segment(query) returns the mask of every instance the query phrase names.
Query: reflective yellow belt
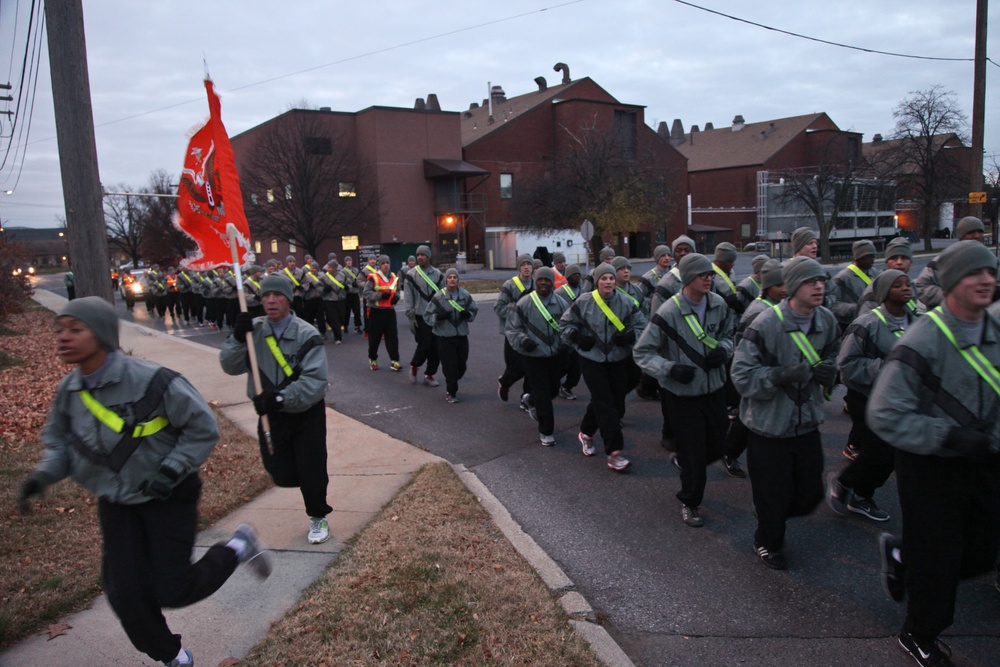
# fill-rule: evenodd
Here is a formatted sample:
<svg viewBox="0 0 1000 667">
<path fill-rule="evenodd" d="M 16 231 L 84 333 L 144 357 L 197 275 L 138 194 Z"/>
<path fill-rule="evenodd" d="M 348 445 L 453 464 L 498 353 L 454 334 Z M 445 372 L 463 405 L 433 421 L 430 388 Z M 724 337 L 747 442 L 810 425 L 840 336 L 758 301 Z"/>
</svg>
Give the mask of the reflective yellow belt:
<svg viewBox="0 0 1000 667">
<path fill-rule="evenodd" d="M 286 376 L 291 377 L 294 372 L 281 352 L 275 339 L 273 336 L 267 336 L 265 340 L 272 354 Z"/>
<path fill-rule="evenodd" d="M 432 293 L 440 291 L 442 292 L 446 290 L 443 288 L 439 288 L 423 271 L 419 265 L 414 267 L 418 275 L 431 287 Z"/>
<path fill-rule="evenodd" d="M 682 316 L 695 336 L 697 340 L 701 342 L 710 349 L 715 349 L 718 345 L 718 341 L 707 335 L 700 323 L 696 314 L 694 312 Z M 676 304 L 679 310 L 681 308 L 681 304 L 677 294 L 671 298 Z"/>
<path fill-rule="evenodd" d="M 565 284 L 560 287 L 570 296 L 571 300 L 576 300 L 577 296 L 570 286 L 567 284 Z"/>
<path fill-rule="evenodd" d="M 901 337 L 904 330 L 902 329 L 892 329 L 884 316 L 877 307 L 876 309 L 872 310 L 875 314 L 897 338 Z"/>
<path fill-rule="evenodd" d="M 287 267 L 283 270 L 296 287 L 301 287 L 300 283 L 294 276 Z"/>
<path fill-rule="evenodd" d="M 592 293 L 592 297 L 604 314 L 619 332 L 624 331 L 625 326 L 621 321 L 604 301 L 600 295 L 598 290 L 595 289 Z"/>
<path fill-rule="evenodd" d="M 344 289 L 345 285 L 337 280 L 337 279 L 328 272 L 325 272 L 325 275 L 337 286 L 342 289 Z"/>
<path fill-rule="evenodd" d="M 850 264 L 847 268 L 853 272 L 866 286 L 872 284 L 872 278 L 867 275 L 867 274 L 854 264 Z"/>
<path fill-rule="evenodd" d="M 88 390 L 81 390 L 79 394 L 85 406 L 99 421 L 116 433 L 122 433 L 125 426 L 124 420 L 115 413 L 96 400 Z M 132 438 L 138 438 L 152 435 L 169 426 L 169 421 L 162 415 L 149 421 L 136 425 L 132 432 Z"/>
<path fill-rule="evenodd" d="M 950 329 L 938 315 L 943 309 L 939 306 L 926 314 L 931 318 L 966 361 L 993 390 L 1000 397 L 1000 374 L 990 361 L 984 356 L 975 344 L 965 349 L 961 348 Z"/>
<path fill-rule="evenodd" d="M 640 302 L 634 297 L 625 290 L 620 287 L 615 286 L 617 291 L 623 294 L 627 297 L 638 307 L 640 306 Z"/>
<path fill-rule="evenodd" d="M 716 274 L 723 278 L 726 283 L 729 287 L 732 293 L 736 293 L 736 288 L 734 284 L 727 274 L 717 266 L 713 262 L 712 267 Z"/>
<path fill-rule="evenodd" d="M 553 330 L 558 333 L 560 329 L 558 324 L 541 300 L 537 292 L 532 292 L 529 296 L 542 316 Z"/>
<path fill-rule="evenodd" d="M 526 289 L 519 277 L 520 276 L 513 276 L 512 280 L 518 288 L 522 294 Z"/>
<path fill-rule="evenodd" d="M 822 358 L 812 345 L 803 331 L 799 330 L 789 332 L 789 334 L 807 362 L 812 366 L 814 366 L 822 361 Z M 779 305 L 774 305 L 773 308 L 782 322 L 784 322 L 784 317 Z"/>
</svg>

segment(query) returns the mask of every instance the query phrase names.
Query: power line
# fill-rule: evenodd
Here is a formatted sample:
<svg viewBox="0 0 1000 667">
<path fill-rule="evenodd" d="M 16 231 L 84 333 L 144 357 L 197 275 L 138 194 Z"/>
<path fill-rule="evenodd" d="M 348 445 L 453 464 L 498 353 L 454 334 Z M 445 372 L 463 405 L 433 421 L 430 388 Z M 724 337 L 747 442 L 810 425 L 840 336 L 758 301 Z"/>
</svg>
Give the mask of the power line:
<svg viewBox="0 0 1000 667">
<path fill-rule="evenodd" d="M 735 21 L 798 38 L 847 49 L 876 54 L 903 58 L 938 61 L 973 62 L 974 58 L 958 58 L 936 57 L 897 53 L 850 45 L 805 35 L 755 22 L 701 6 L 682 0 L 673 0 L 683 5 Z M 987 58 L 990 63 L 995 64 Z"/>
</svg>

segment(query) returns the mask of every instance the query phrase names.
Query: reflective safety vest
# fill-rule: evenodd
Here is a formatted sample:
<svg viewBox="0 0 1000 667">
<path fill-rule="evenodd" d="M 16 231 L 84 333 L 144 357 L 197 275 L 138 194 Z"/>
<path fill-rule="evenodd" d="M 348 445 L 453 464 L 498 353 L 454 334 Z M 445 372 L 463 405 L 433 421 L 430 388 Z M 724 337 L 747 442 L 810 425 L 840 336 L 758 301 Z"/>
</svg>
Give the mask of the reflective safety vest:
<svg viewBox="0 0 1000 667">
<path fill-rule="evenodd" d="M 381 297 L 385 291 L 389 293 L 389 298 L 384 300 L 381 298 L 376 302 L 375 307 L 384 308 L 392 308 L 391 301 L 396 292 L 398 284 L 398 279 L 395 273 L 390 273 L 390 277 L 387 281 L 378 270 L 370 273 L 368 279 L 372 281 L 375 289 Z"/>
<path fill-rule="evenodd" d="M 553 272 L 555 277 L 554 284 L 554 289 L 557 290 L 561 287 L 566 284 L 567 280 L 564 274 L 560 272 L 554 267 L 552 267 Z"/>
</svg>

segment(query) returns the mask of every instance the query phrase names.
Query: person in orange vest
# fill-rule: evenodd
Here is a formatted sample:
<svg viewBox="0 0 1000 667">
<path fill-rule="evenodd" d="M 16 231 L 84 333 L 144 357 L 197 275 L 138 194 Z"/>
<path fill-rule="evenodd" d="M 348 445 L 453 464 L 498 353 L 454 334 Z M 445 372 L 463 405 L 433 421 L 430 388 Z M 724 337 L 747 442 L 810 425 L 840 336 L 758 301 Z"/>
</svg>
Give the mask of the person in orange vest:
<svg viewBox="0 0 1000 667">
<path fill-rule="evenodd" d="M 367 306 L 369 328 L 368 333 L 368 354 L 371 370 L 378 371 L 377 355 L 380 343 L 384 336 L 386 349 L 391 361 L 390 370 L 398 372 L 402 369 L 399 361 L 398 334 L 395 307 L 399 300 L 397 276 L 390 269 L 390 258 L 386 255 L 380 255 L 377 261 L 378 270 L 369 273 L 364 288 L 363 296 Z"/>
<path fill-rule="evenodd" d="M 170 315 L 174 324 L 178 322 L 177 309 L 179 297 L 177 285 L 177 275 L 175 267 L 169 266 L 165 275 L 166 294 L 165 295 L 165 309 Z"/>
<path fill-rule="evenodd" d="M 566 284 L 566 277 L 565 273 L 567 264 L 565 254 L 557 251 L 552 256 L 554 279 L 554 290 L 558 292 L 562 286 Z"/>
</svg>

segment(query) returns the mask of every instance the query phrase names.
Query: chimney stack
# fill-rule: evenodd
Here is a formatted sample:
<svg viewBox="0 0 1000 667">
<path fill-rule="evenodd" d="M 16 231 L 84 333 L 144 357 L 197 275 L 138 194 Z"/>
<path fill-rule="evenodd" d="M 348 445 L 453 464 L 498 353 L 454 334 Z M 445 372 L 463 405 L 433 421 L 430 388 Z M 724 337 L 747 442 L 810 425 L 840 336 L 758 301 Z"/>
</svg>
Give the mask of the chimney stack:
<svg viewBox="0 0 1000 667">
<path fill-rule="evenodd" d="M 441 111 L 440 105 L 436 94 L 432 93 L 427 95 L 426 102 L 426 109 L 430 111 Z"/>
<path fill-rule="evenodd" d="M 671 145 L 676 146 L 680 145 L 684 143 L 684 137 L 685 133 L 681 119 L 677 118 L 673 120 L 670 132 L 670 141 Z"/>
<path fill-rule="evenodd" d="M 426 108 L 425 102 L 423 98 L 416 98 L 414 105 L 414 109 L 424 111 Z"/>
<path fill-rule="evenodd" d="M 707 131 L 714 130 L 714 124 L 711 122 L 707 122 L 706 124 L 705 122 L 704 130 Z"/>
<path fill-rule="evenodd" d="M 881 134 L 879 133 L 878 133 L 873 136 L 872 143 L 877 144 L 882 142 L 883 138 Z"/>
<path fill-rule="evenodd" d="M 736 115 L 732 122 L 732 132 L 738 132 L 744 129 L 745 125 L 745 121 L 743 115 Z"/>
</svg>

